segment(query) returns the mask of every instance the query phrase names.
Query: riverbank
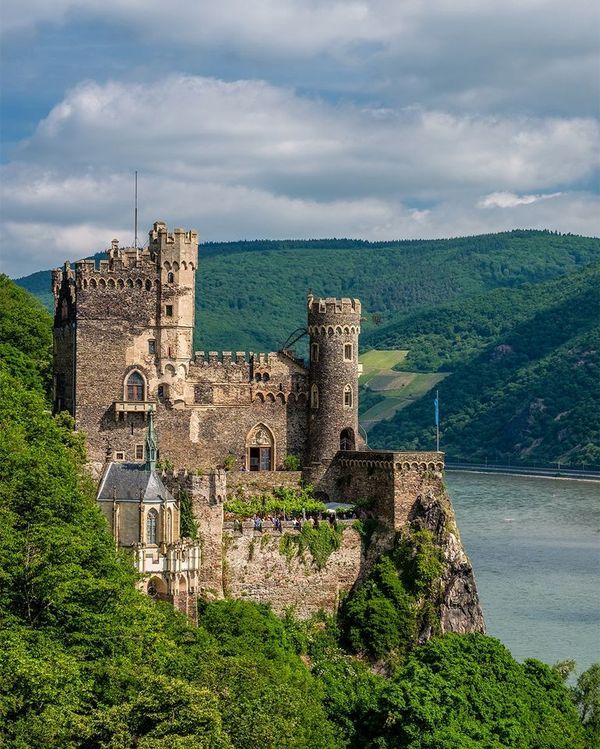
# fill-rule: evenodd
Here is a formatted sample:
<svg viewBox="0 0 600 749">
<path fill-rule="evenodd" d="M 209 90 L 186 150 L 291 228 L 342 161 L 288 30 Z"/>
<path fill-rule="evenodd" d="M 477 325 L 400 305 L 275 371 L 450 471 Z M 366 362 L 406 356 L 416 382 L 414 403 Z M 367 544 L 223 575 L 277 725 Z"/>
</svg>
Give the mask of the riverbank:
<svg viewBox="0 0 600 749">
<path fill-rule="evenodd" d="M 600 471 L 587 471 L 583 469 L 572 469 L 552 467 L 540 467 L 542 468 L 528 467 L 505 466 L 469 463 L 461 463 L 445 462 L 445 470 L 453 472 L 462 472 L 507 475 L 528 476 L 542 478 L 564 479 L 590 481 L 600 481 Z"/>
</svg>

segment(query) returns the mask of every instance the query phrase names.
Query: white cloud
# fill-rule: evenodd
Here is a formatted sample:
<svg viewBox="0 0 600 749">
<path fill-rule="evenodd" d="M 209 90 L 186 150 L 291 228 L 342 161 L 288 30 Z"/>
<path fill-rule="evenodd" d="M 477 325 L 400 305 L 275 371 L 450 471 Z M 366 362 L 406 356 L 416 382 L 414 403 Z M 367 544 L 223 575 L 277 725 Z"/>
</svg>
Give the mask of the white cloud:
<svg viewBox="0 0 600 749">
<path fill-rule="evenodd" d="M 140 224 L 143 228 L 159 217 L 177 225 L 196 226 L 205 239 L 276 237 L 352 236 L 374 239 L 447 236 L 530 226 L 597 234 L 593 197 L 573 188 L 590 177 L 597 161 L 598 124 L 588 118 L 520 118 L 459 115 L 419 108 L 399 109 L 336 105 L 296 94 L 293 90 L 258 81 L 227 82 L 203 77 L 178 75 L 143 84 L 85 82 L 69 92 L 39 125 L 31 138 L 21 143 L 12 162 L 2 168 L 3 235 L 7 246 L 19 246 L 21 253 L 4 258 L 8 273 L 22 274 L 103 248 L 115 234 L 124 242 L 132 240 L 132 169 L 140 169 Z"/>
<path fill-rule="evenodd" d="M 7 42 L 21 45 L 21 34 L 77 24 L 93 37 L 96 24 L 126 31 L 135 45 L 145 51 L 138 59 L 141 66 L 167 49 L 190 51 L 207 62 L 222 54 L 230 71 L 231 58 L 239 58 L 238 72 L 248 63 L 278 64 L 276 74 L 279 80 L 294 80 L 295 67 L 285 70 L 285 64 L 302 61 L 316 68 L 309 77 L 314 81 L 332 65 L 347 73 L 341 89 L 368 91 L 389 101 L 471 111 L 492 111 L 500 105 L 509 103 L 516 111 L 592 113 L 597 103 L 598 63 L 597 27 L 600 22 L 599 6 L 586 0 L 497 0 L 429 0 L 252 0 L 222 0 L 218 3 L 194 0 L 31 0 L 4 0 L 3 28 Z M 85 54 L 94 55 L 93 42 Z M 131 54 L 131 48 L 120 53 Z"/>
<path fill-rule="evenodd" d="M 479 207 L 488 208 L 512 208 L 521 205 L 529 205 L 537 202 L 541 200 L 545 200 L 558 197 L 563 194 L 560 192 L 546 194 L 528 195 L 519 195 L 509 192 L 495 192 L 487 195 L 478 202 Z"/>
</svg>

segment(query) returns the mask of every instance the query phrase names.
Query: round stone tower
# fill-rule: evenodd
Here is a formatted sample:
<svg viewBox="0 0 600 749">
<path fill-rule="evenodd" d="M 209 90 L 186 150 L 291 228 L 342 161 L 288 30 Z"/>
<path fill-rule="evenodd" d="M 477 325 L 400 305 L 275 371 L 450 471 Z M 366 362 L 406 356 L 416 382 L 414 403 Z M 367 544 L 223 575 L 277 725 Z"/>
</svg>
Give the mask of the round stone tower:
<svg viewBox="0 0 600 749">
<path fill-rule="evenodd" d="M 307 300 L 308 328 L 310 339 L 309 436 L 308 456 L 311 463 L 330 461 L 339 450 L 355 450 L 358 438 L 358 338 L 360 331 L 361 305 L 358 299 L 315 298 L 310 293 Z"/>
</svg>

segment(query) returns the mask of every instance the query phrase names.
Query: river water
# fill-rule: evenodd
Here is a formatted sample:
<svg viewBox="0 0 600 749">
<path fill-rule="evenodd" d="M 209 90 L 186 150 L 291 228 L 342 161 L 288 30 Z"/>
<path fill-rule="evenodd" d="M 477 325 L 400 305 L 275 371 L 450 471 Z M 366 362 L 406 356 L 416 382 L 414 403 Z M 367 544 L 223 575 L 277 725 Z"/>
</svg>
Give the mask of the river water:
<svg viewBox="0 0 600 749">
<path fill-rule="evenodd" d="M 575 659 L 578 673 L 600 659 L 600 482 L 447 472 L 446 481 L 453 501 L 463 543 L 472 562 L 489 634 L 500 639 L 519 661 L 533 656 L 549 664 L 566 659 Z"/>
</svg>

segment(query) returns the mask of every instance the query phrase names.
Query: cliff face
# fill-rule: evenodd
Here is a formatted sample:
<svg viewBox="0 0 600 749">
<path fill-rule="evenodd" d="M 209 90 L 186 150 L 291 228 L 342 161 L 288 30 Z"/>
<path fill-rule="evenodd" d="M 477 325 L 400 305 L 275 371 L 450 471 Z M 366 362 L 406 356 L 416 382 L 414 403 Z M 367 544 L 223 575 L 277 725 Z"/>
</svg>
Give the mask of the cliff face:
<svg viewBox="0 0 600 749">
<path fill-rule="evenodd" d="M 432 492 L 427 495 L 418 496 L 409 515 L 410 527 L 416 530 L 427 530 L 433 534 L 436 544 L 441 551 L 444 569 L 440 583 L 439 615 L 442 632 L 452 632 L 459 633 L 476 632 L 485 633 L 485 622 L 480 604 L 472 566 L 460 539 L 452 505 L 444 489 L 438 496 Z M 419 640 L 424 641 L 431 636 L 431 632 L 426 629 L 419 633 Z"/>
</svg>

